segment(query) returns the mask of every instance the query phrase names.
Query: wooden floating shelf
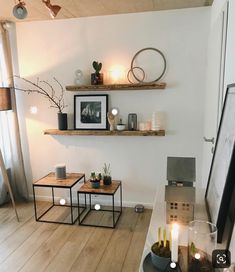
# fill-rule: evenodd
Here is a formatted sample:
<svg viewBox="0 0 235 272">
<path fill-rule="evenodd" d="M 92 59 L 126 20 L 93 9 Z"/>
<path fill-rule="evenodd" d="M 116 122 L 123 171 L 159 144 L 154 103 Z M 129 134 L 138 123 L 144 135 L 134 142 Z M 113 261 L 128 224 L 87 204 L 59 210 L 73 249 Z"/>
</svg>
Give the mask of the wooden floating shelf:
<svg viewBox="0 0 235 272">
<path fill-rule="evenodd" d="M 165 130 L 153 131 L 119 131 L 99 130 L 64 130 L 52 129 L 48 129 L 44 131 L 45 136 L 46 135 L 58 135 L 77 136 L 165 136 Z"/>
<path fill-rule="evenodd" d="M 66 86 L 66 90 L 69 91 L 102 91 L 100 90 L 107 91 L 116 91 L 135 90 L 142 90 L 161 89 L 165 89 L 166 85 L 166 83 L 162 82 L 158 83 L 148 83 L 128 84 L 117 84 L 97 85 L 76 85 Z"/>
</svg>

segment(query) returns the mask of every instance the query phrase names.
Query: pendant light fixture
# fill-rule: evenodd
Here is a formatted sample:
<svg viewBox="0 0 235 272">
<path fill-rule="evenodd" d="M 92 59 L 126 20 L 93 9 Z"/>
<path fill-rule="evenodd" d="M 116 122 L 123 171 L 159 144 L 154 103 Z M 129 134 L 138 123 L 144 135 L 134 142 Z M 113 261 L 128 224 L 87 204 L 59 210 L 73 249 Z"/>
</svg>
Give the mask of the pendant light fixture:
<svg viewBox="0 0 235 272">
<path fill-rule="evenodd" d="M 49 11 L 52 18 L 55 18 L 60 10 L 62 8 L 58 5 L 52 5 L 50 2 L 50 0 L 42 0 L 42 1 L 46 6 Z"/>
<path fill-rule="evenodd" d="M 13 15 L 18 19 L 24 19 L 26 18 L 28 13 L 26 8 L 25 7 L 25 3 L 21 0 L 19 0 L 19 3 L 13 7 Z"/>
<path fill-rule="evenodd" d="M 25 8 L 26 3 L 21 0 L 18 0 L 19 3 L 13 7 L 13 15 L 18 19 L 24 19 L 26 18 L 28 13 L 26 7 Z M 49 11 L 52 18 L 54 19 L 57 15 L 61 8 L 59 5 L 52 5 L 50 2 L 50 0 L 42 0 L 42 1 L 45 5 Z"/>
</svg>

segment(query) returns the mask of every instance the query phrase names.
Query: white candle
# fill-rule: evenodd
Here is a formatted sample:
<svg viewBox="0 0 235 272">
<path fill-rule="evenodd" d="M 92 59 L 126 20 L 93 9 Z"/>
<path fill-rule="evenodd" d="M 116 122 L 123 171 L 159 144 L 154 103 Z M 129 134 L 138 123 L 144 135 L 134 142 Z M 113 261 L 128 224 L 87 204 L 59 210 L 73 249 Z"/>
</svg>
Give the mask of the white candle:
<svg viewBox="0 0 235 272">
<path fill-rule="evenodd" d="M 178 224 L 173 224 L 171 234 L 172 241 L 171 246 L 171 261 L 174 262 L 178 262 L 178 242 L 179 232 L 179 228 Z"/>
</svg>

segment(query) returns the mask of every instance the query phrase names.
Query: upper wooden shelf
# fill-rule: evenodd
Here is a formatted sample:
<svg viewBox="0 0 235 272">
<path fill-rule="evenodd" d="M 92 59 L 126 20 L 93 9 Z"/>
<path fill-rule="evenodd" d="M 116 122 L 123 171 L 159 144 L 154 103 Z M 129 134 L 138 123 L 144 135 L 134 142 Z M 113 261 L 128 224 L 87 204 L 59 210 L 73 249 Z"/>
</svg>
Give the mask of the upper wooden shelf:
<svg viewBox="0 0 235 272">
<path fill-rule="evenodd" d="M 78 136 L 90 136 L 88 135 L 95 136 L 165 136 L 165 130 L 153 131 L 119 131 L 99 130 L 64 130 L 52 129 L 48 129 L 44 131 L 45 136 L 46 135 L 59 135 Z"/>
<path fill-rule="evenodd" d="M 66 90 L 69 91 L 101 91 L 99 90 L 116 91 L 135 90 L 142 90 L 161 89 L 165 89 L 167 83 L 161 82 L 158 83 L 148 83 L 128 84 L 117 84 L 97 85 L 76 85 L 66 86 Z"/>
</svg>

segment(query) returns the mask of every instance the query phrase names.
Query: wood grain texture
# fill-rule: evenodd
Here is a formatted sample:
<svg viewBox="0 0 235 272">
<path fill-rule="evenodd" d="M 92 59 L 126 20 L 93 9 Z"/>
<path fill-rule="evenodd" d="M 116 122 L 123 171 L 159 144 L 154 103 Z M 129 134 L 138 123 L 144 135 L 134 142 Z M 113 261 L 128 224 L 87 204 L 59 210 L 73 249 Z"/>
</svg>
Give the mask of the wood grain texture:
<svg viewBox="0 0 235 272">
<path fill-rule="evenodd" d="M 50 173 L 44 177 L 34 182 L 33 184 L 39 186 L 49 186 L 66 187 L 70 188 L 71 187 L 79 180 L 85 176 L 85 174 L 83 173 L 67 173 L 66 175 L 66 179 L 56 179 L 55 177 L 55 173 L 51 173 L 53 172 Z"/>
<path fill-rule="evenodd" d="M 95 230 L 90 237 L 82 251 L 74 263 L 70 271 L 71 272 L 87 272 L 87 271 L 91 272 L 96 271 L 97 267 L 103 256 L 104 252 L 107 247 L 112 236 L 114 231 L 113 229 L 97 228 L 95 228 Z M 107 225 L 109 218 L 105 217 L 100 217 L 99 220 L 98 224 L 102 224 Z M 99 217 L 100 212 L 96 214 L 92 215 L 95 216 Z"/>
<path fill-rule="evenodd" d="M 70 235 L 65 243 L 52 260 L 45 270 L 45 272 L 50 272 L 54 271 L 59 272 L 70 271 L 71 267 L 72 269 L 73 264 L 81 253 L 87 243 L 88 240 L 95 230 L 94 228 L 88 228 L 90 227 L 82 228 L 75 227 L 75 231 Z"/>
<path fill-rule="evenodd" d="M 96 269 L 97 272 L 102 272 L 107 271 L 118 272 L 122 271 L 123 263 L 127 254 L 134 232 L 136 224 L 138 220 L 139 214 L 135 213 L 134 209 L 127 209 L 121 218 L 118 224 L 118 230 L 115 229 L 111 238 L 106 248 L 102 258 Z"/>
<path fill-rule="evenodd" d="M 75 226 L 65 225 L 59 225 L 59 226 L 50 237 L 51 238 L 47 239 L 37 251 L 27 262 L 19 271 L 24 272 L 30 272 L 35 271 L 39 272 L 44 271 L 51 261 L 57 254 L 61 248 L 65 243 L 70 236 L 75 230 Z"/>
<path fill-rule="evenodd" d="M 88 193 L 105 194 L 114 194 L 118 188 L 120 186 L 121 182 L 116 180 L 112 180 L 112 184 L 110 185 L 103 185 L 103 181 L 101 180 L 100 184 L 100 188 L 94 189 L 92 186 L 90 181 L 85 182 L 78 190 L 79 192 L 84 193 Z"/>
<path fill-rule="evenodd" d="M 212 4 L 213 0 L 168 0 L 143 0 L 139 1 L 127 0 L 103 0 L 95 1 L 95 5 L 93 0 L 57 0 L 50 3 L 62 6 L 62 8 L 55 19 L 61 19 L 83 17 L 94 16 L 107 15 L 129 13 L 143 12 L 152 11 L 173 9 L 186 8 L 190 8 L 204 6 L 208 6 Z M 42 1 L 35 0 L 31 0 L 26 2 L 26 7 L 28 11 L 28 15 L 23 21 L 50 20 L 51 18 L 49 13 Z M 0 0 L 0 16 L 1 20 L 7 19 L 7 20 L 15 22 L 20 21 L 15 18 L 12 13 L 12 8 L 16 2 L 7 0 Z"/>
<path fill-rule="evenodd" d="M 128 249 L 122 269 L 123 272 L 134 272 L 138 271 L 140 265 L 140 261 L 139 257 L 142 253 L 143 252 L 142 248 L 143 248 L 145 243 L 147 232 L 146 234 L 145 230 L 148 229 L 149 223 L 149 218 L 151 217 L 152 211 L 153 210 L 145 210 L 145 212 L 140 214 L 139 214 L 138 218 L 133 234 L 130 245 Z"/>
<path fill-rule="evenodd" d="M 119 131 L 99 130 L 64 130 L 52 129 L 48 129 L 44 131 L 45 136 L 46 135 L 51 135 L 78 136 L 165 136 L 165 130 L 153 131 Z"/>
<path fill-rule="evenodd" d="M 76 85 L 66 86 L 66 90 L 69 91 L 102 91 L 100 90 L 109 91 L 114 91 L 139 90 L 148 90 L 165 89 L 166 85 L 166 83 L 162 82 L 158 83 L 148 83 L 128 84 L 114 84 L 94 85 Z"/>
<path fill-rule="evenodd" d="M 100 271 L 105 272 L 114 271 L 128 271 L 127 268 L 137 267 L 140 260 L 143 248 L 141 240 L 146 236 L 148 228 L 148 222 L 150 221 L 151 211 L 146 210 L 144 214 L 139 214 L 135 213 L 133 208 L 124 208 L 123 213 L 115 229 L 109 229 L 94 227 L 84 227 L 76 225 L 67 225 L 43 223 L 36 222 L 34 218 L 33 203 L 17 204 L 17 208 L 20 216 L 20 223 L 16 222 L 14 211 L 10 204 L 0 207 L 0 236 L 2 239 L 0 245 L 0 272 L 17 272 L 35 271 L 56 272 L 85 272 Z M 94 213 L 93 219 L 101 222 L 102 224 L 109 220 L 106 213 L 103 217 L 100 213 Z M 48 202 L 39 202 L 39 209 L 43 210 L 48 206 Z M 6 226 L 10 229 L 6 236 L 2 235 L 2 231 L 6 235 Z M 129 252 L 131 249 L 134 253 L 133 260 Z M 61 216 L 59 209 L 57 216 Z"/>
</svg>

